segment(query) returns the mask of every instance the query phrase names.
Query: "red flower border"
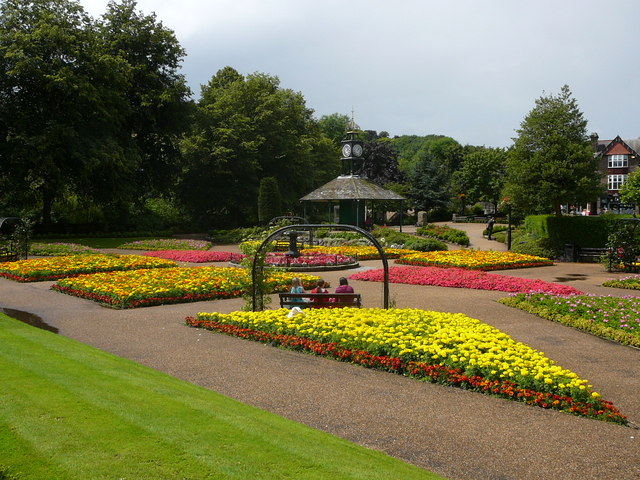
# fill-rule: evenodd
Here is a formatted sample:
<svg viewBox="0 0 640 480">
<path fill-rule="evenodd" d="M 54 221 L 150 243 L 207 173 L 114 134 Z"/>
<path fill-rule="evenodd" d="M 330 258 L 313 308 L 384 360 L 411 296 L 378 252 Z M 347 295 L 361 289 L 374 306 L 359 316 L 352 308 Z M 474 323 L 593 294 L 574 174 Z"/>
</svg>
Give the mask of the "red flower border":
<svg viewBox="0 0 640 480">
<path fill-rule="evenodd" d="M 506 380 L 490 380 L 478 375 L 466 376 L 462 370 L 436 364 L 429 364 L 422 362 L 405 362 L 397 357 L 374 355 L 366 351 L 348 349 L 336 343 L 325 343 L 293 335 L 271 333 L 188 316 L 185 321 L 188 326 L 210 330 L 245 339 L 257 341 L 297 351 L 303 351 L 377 369 L 424 379 L 436 383 L 484 393 L 545 408 L 567 412 L 572 414 L 619 424 L 627 425 L 626 417 L 609 401 L 595 398 L 593 402 L 580 402 L 568 396 L 563 396 L 518 387 L 516 383 Z"/>
</svg>

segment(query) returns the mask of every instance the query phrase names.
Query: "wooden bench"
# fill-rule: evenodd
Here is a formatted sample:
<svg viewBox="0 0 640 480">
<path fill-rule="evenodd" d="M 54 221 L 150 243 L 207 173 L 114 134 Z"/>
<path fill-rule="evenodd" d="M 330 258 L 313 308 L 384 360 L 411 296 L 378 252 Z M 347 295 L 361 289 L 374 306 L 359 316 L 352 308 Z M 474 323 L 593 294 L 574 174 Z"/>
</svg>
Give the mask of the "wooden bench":
<svg viewBox="0 0 640 480">
<path fill-rule="evenodd" d="M 281 308 L 290 308 L 294 307 L 307 308 L 328 308 L 351 307 L 360 308 L 362 304 L 361 294 L 351 293 L 280 293 L 279 296 Z"/>
<path fill-rule="evenodd" d="M 599 262 L 602 256 L 608 253 L 608 248 L 578 248 L 577 257 L 578 262 L 588 262 L 595 263 Z"/>
</svg>

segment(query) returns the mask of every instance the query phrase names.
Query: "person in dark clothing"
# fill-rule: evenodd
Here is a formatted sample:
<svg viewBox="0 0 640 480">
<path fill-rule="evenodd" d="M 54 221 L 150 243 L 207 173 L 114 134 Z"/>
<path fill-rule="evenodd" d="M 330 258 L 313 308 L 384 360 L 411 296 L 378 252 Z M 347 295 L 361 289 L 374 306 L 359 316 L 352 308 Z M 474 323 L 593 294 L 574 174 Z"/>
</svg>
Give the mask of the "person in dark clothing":
<svg viewBox="0 0 640 480">
<path fill-rule="evenodd" d="M 495 221 L 494 217 L 490 217 L 488 222 L 487 224 L 488 240 L 492 240 L 492 234 Z"/>
</svg>

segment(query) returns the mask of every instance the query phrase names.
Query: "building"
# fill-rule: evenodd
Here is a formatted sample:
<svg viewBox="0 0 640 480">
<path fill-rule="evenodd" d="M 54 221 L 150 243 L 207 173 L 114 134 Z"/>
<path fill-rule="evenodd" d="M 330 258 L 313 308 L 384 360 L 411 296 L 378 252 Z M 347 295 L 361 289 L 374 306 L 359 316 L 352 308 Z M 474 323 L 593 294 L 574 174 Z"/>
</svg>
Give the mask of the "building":
<svg viewBox="0 0 640 480">
<path fill-rule="evenodd" d="M 597 133 L 592 133 L 591 138 L 592 144 L 598 163 L 598 167 L 603 176 L 603 183 L 606 189 L 603 195 L 591 209 L 591 213 L 601 213 L 607 211 L 612 211 L 620 213 L 634 213 L 635 205 L 625 205 L 620 202 L 619 190 L 627 180 L 628 175 L 639 168 L 640 138 L 629 140 L 622 140 L 618 135 L 612 140 L 600 140 Z"/>
</svg>

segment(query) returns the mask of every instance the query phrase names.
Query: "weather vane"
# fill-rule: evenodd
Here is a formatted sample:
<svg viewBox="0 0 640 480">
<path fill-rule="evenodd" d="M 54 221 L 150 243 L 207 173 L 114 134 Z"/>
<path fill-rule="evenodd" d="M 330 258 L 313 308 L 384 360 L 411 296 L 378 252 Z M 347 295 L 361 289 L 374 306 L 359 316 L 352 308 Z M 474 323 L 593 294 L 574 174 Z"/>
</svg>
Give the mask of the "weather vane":
<svg viewBox="0 0 640 480">
<path fill-rule="evenodd" d="M 351 120 L 348 125 L 348 131 L 353 131 L 360 130 L 360 128 L 355 122 L 355 113 L 354 108 L 352 105 L 351 116 Z"/>
</svg>

